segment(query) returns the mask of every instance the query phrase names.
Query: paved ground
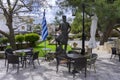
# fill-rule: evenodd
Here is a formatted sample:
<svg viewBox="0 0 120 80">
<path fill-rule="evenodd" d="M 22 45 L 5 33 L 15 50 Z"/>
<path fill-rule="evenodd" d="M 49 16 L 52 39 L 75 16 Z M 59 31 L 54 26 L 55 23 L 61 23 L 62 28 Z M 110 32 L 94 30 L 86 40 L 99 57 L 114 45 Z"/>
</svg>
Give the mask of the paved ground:
<svg viewBox="0 0 120 80">
<path fill-rule="evenodd" d="M 73 78 L 72 74 L 68 73 L 68 70 L 66 66 L 65 65 L 61 65 L 59 69 L 59 71 L 60 72 L 56 73 L 56 64 L 55 60 L 50 62 L 46 62 L 46 61 L 41 62 L 41 66 L 40 64 L 39 66 L 36 62 L 36 69 L 32 69 L 34 68 L 30 65 L 26 67 L 28 68 L 20 68 L 20 72 L 18 73 L 16 73 L 16 69 L 13 69 L 11 65 L 10 68 L 8 72 L 6 74 L 6 67 L 4 65 L 4 60 L 0 60 L 0 80 L 73 80 Z M 96 50 L 92 51 L 98 54 L 98 58 L 96 64 L 96 70 L 97 70 L 96 74 L 92 68 L 91 70 L 87 72 L 87 77 L 85 78 L 83 73 L 81 73 L 77 75 L 76 74 L 75 80 L 120 80 L 120 62 L 118 62 L 118 58 L 117 57 L 114 59 L 110 60 L 110 54 L 106 52 L 98 50 Z M 39 60 L 41 61 L 41 59 Z"/>
</svg>

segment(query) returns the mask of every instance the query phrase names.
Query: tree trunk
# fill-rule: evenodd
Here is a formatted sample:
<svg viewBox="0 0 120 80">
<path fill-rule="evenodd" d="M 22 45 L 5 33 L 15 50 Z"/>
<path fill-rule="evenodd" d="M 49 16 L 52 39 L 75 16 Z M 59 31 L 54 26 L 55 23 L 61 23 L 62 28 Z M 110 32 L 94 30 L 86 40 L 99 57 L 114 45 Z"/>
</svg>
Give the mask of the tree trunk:
<svg viewBox="0 0 120 80">
<path fill-rule="evenodd" d="M 108 30 L 107 28 L 103 34 L 103 36 L 100 42 L 100 45 L 104 45 L 104 42 L 107 42 L 109 36 L 112 30 L 112 27 L 109 27 Z"/>
<path fill-rule="evenodd" d="M 14 32 L 14 30 L 11 34 L 10 32 L 9 39 L 8 37 L 10 44 L 10 46 L 14 49 L 16 49 L 15 39 Z"/>
<path fill-rule="evenodd" d="M 100 41 L 100 45 L 104 45 L 104 42 L 107 42 L 108 38 L 109 37 L 111 32 L 112 32 L 113 28 L 113 27 L 115 23 L 114 21 L 110 21 L 106 28 L 105 29 L 103 33 L 102 39 Z"/>
<path fill-rule="evenodd" d="M 10 46 L 14 49 L 16 49 L 15 37 L 14 32 L 13 25 L 12 24 L 13 20 L 12 19 L 12 15 L 8 17 L 7 16 L 7 20 L 6 24 L 7 22 L 6 26 L 7 25 L 9 29 L 9 35 L 8 39 L 10 43 Z"/>
</svg>

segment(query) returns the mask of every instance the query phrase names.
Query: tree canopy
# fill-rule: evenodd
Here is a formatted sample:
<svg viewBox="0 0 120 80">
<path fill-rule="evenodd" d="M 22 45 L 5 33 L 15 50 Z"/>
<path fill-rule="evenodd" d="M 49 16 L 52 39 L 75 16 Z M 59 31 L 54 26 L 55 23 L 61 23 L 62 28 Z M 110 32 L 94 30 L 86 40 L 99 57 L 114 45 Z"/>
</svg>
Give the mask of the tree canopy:
<svg viewBox="0 0 120 80">
<path fill-rule="evenodd" d="M 85 4 L 85 15 L 87 16 L 91 16 L 93 14 L 91 13 L 96 13 L 98 17 L 98 30 L 100 30 L 103 34 L 103 36 L 101 40 L 100 44 L 104 44 L 104 42 L 106 42 L 111 32 L 115 25 L 119 25 L 120 23 L 120 1 L 118 0 L 63 0 L 63 2 L 58 2 L 59 6 L 62 7 L 71 7 L 71 9 L 74 8 L 78 11 L 77 12 L 75 16 L 76 16 L 72 25 L 75 27 L 76 25 L 76 29 L 79 29 L 81 25 L 79 22 L 81 21 L 81 19 L 82 15 L 77 15 L 80 14 L 82 13 L 82 4 Z M 87 23 L 86 20 L 85 23 Z M 87 27 L 86 25 L 85 28 Z M 89 17 L 85 17 L 87 18 Z"/>
</svg>

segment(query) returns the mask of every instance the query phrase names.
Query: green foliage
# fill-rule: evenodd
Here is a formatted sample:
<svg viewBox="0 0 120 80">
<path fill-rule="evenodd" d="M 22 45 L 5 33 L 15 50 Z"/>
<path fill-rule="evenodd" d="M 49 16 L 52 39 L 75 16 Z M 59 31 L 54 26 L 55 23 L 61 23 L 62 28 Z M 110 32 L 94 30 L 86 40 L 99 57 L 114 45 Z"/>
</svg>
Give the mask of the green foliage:
<svg viewBox="0 0 120 80">
<path fill-rule="evenodd" d="M 71 32 L 75 34 L 80 33 L 78 32 L 82 32 L 82 16 L 79 11 L 78 13 L 77 11 L 76 16 L 71 26 L 73 26 L 71 28 Z M 90 34 L 89 33 L 91 22 L 90 18 L 86 17 L 85 18 L 85 30 L 86 34 Z"/>
<path fill-rule="evenodd" d="M 42 54 L 38 55 L 43 57 L 46 56 L 44 55 L 48 53 L 47 52 L 49 52 L 48 50 L 46 53 L 45 52 L 43 49 L 43 47 L 44 49 L 46 45 L 46 49 L 47 48 L 51 49 L 51 52 L 55 52 L 56 48 L 56 45 L 50 45 L 48 40 L 47 42 L 46 40 L 46 44 L 45 46 L 45 42 L 42 42 L 38 43 L 36 47 L 34 47 L 34 51 L 38 51 Z M 72 47 L 68 45 L 67 47 L 67 51 L 73 50 L 70 48 Z"/>
<path fill-rule="evenodd" d="M 28 33 L 30 34 L 25 34 L 25 40 L 26 42 L 30 42 L 32 45 L 33 47 L 35 44 L 35 42 L 39 40 L 39 35 L 35 33 Z"/>
<path fill-rule="evenodd" d="M 25 38 L 24 38 L 26 42 L 29 42 L 30 36 L 30 34 L 25 34 Z"/>
<path fill-rule="evenodd" d="M 1 43 L 6 44 L 8 43 L 8 38 L 4 37 L 1 39 Z"/>
<path fill-rule="evenodd" d="M 71 28 L 71 32 L 77 34 L 75 33 L 79 33 L 82 29 L 82 26 L 81 21 L 82 23 L 82 18 L 81 13 L 80 15 L 78 11 L 76 14 L 76 16 L 73 23 L 72 22 Z"/>
<path fill-rule="evenodd" d="M 62 7 L 69 7 L 71 9 L 72 9 L 71 7 L 76 8 L 77 13 L 75 14 L 75 18 L 72 24 L 72 32 L 75 33 L 81 32 L 82 28 L 82 15 L 83 9 L 82 5 L 84 2 L 85 8 L 85 29 L 86 29 L 85 31 L 88 37 L 90 36 L 88 35 L 90 31 L 89 28 L 90 26 L 88 20 L 87 22 L 87 18 L 89 18 L 93 13 L 97 13 L 96 14 L 98 18 L 98 27 L 97 29 L 101 31 L 103 34 L 103 36 L 101 40 L 100 44 L 102 44 L 106 41 L 107 41 L 109 35 L 110 37 L 110 32 L 111 32 L 114 26 L 120 24 L 120 0 L 63 0 L 63 3 L 62 1 L 58 3 L 60 4 L 59 5 Z M 91 21 L 90 22 L 91 24 Z"/>
<path fill-rule="evenodd" d="M 82 39 L 82 33 L 79 33 L 73 36 L 75 40 L 77 37 L 78 39 Z"/>
<path fill-rule="evenodd" d="M 10 48 L 11 49 L 13 48 L 9 45 L 5 47 L 7 48 L 6 49 Z"/>
<path fill-rule="evenodd" d="M 22 43 L 24 40 L 24 35 L 20 34 L 21 35 L 16 35 L 15 38 L 16 42 L 18 42 Z"/>
</svg>

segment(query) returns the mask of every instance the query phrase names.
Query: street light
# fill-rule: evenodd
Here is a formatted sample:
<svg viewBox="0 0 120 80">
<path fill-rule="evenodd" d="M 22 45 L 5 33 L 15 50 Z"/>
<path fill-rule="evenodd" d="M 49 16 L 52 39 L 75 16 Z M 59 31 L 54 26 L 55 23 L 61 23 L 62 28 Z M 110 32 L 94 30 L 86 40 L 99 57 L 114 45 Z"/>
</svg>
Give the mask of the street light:
<svg viewBox="0 0 120 80">
<path fill-rule="evenodd" d="M 89 16 L 89 17 L 93 16 L 95 9 L 96 8 L 92 5 L 89 5 L 85 3 L 83 3 L 81 4 L 82 10 L 82 47 L 81 54 L 84 55 L 85 55 L 85 41 L 86 37 L 85 33 L 85 7 L 93 7 L 90 9 L 90 13 L 88 12 L 86 12 Z M 75 13 L 77 6 L 76 8 L 72 8 L 72 15 L 75 16 L 76 11 Z"/>
<path fill-rule="evenodd" d="M 85 24 L 84 20 L 84 16 L 85 8 L 85 4 L 83 2 L 82 7 L 82 50 L 81 54 L 84 55 L 85 53 L 85 29 L 84 22 Z"/>
<path fill-rule="evenodd" d="M 85 25 L 84 16 L 85 8 L 85 4 L 83 2 L 82 7 L 82 49 L 81 54 L 84 55 L 85 53 L 85 28 L 84 23 Z M 75 16 L 76 10 L 76 8 L 72 8 L 72 16 Z"/>
</svg>

